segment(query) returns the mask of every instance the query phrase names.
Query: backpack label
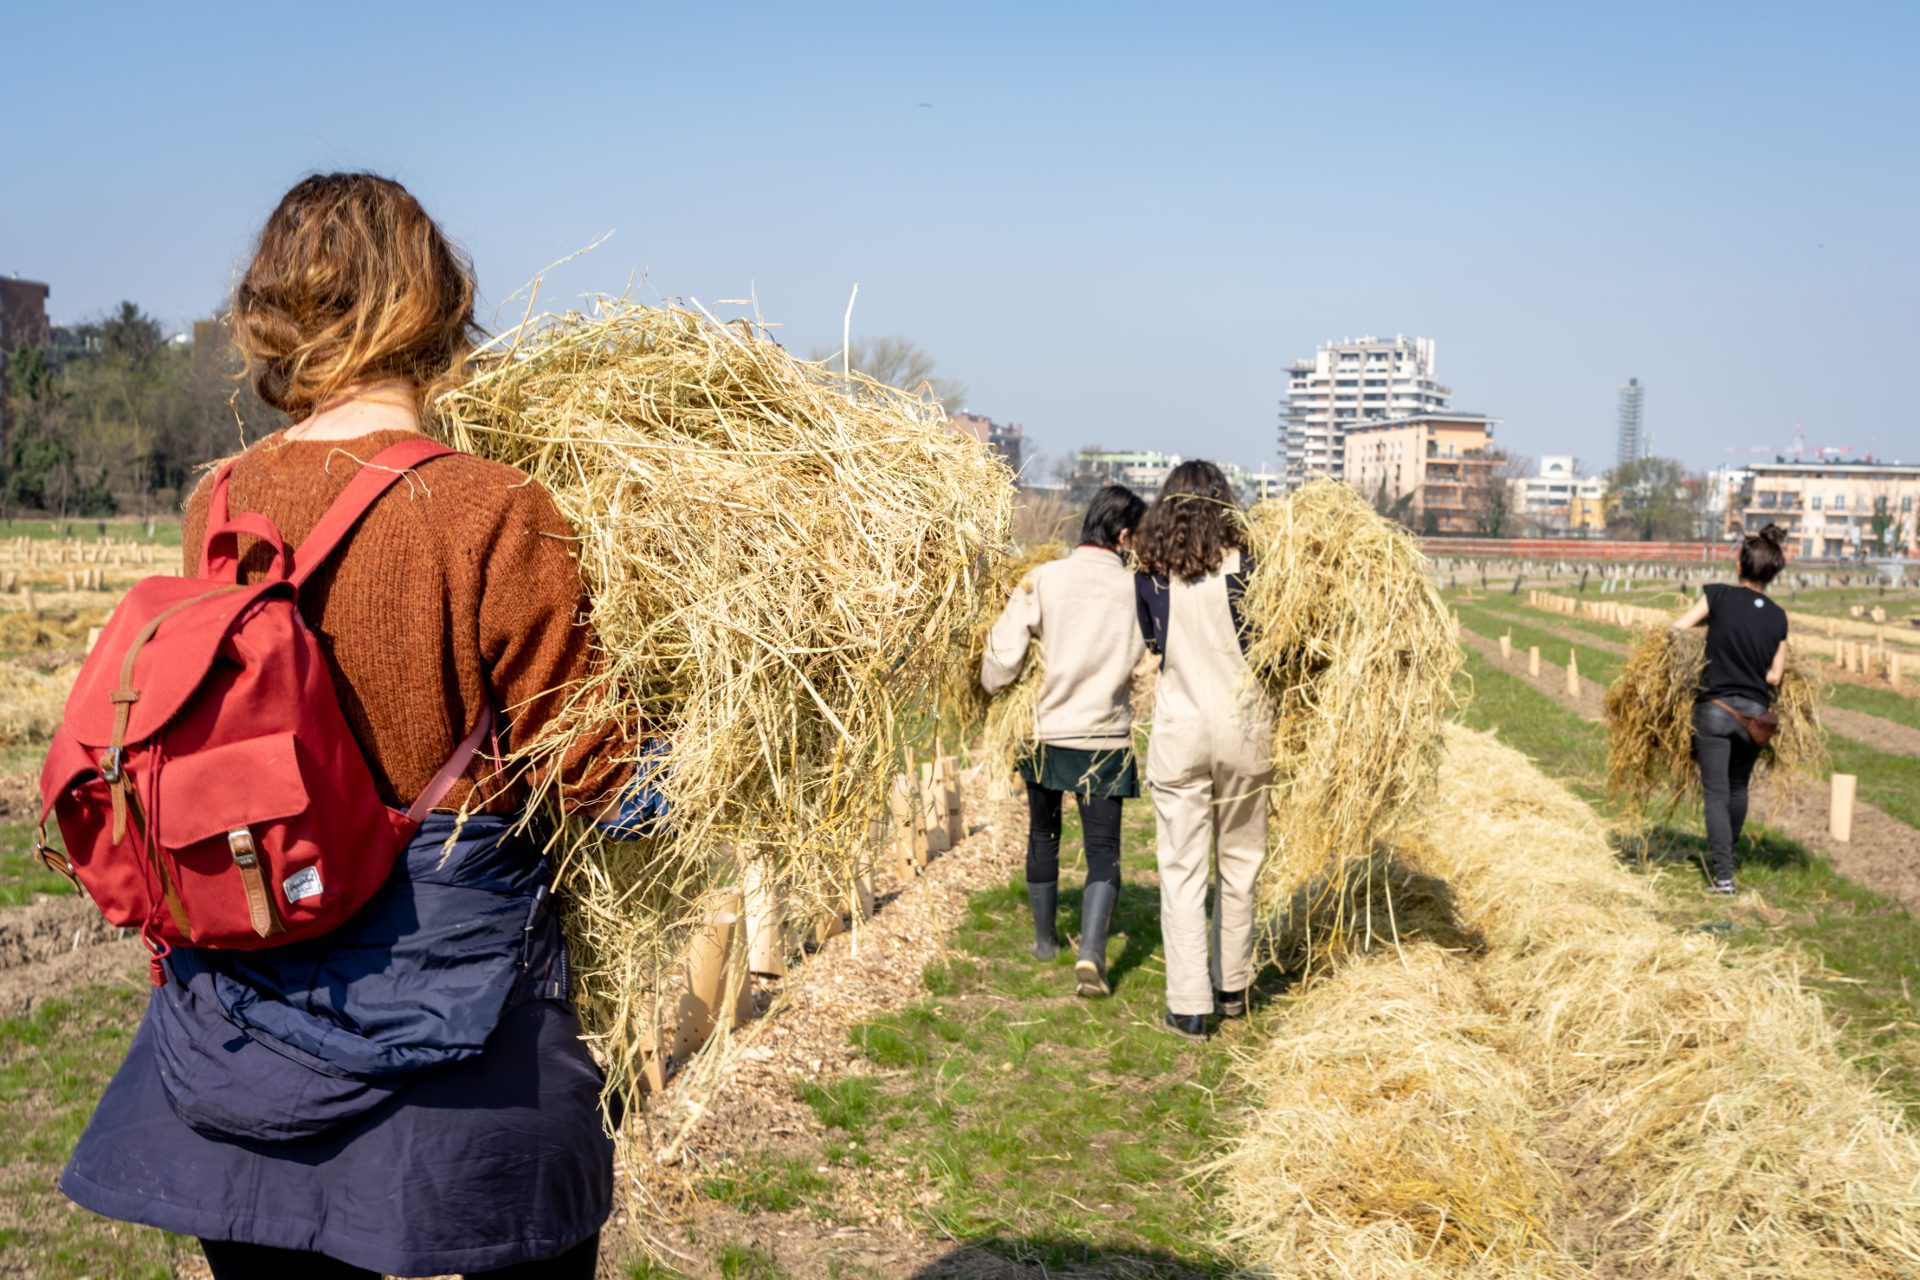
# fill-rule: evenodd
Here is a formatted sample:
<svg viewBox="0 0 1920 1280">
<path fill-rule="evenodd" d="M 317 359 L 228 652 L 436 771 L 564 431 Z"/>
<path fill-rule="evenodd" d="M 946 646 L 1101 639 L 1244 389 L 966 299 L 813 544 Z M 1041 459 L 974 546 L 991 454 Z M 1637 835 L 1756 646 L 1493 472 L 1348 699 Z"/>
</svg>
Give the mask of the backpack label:
<svg viewBox="0 0 1920 1280">
<path fill-rule="evenodd" d="M 284 896 L 289 903 L 295 903 L 311 897 L 319 896 L 323 891 L 320 875 L 317 867 L 309 866 L 298 871 L 284 880 L 282 886 Z"/>
</svg>

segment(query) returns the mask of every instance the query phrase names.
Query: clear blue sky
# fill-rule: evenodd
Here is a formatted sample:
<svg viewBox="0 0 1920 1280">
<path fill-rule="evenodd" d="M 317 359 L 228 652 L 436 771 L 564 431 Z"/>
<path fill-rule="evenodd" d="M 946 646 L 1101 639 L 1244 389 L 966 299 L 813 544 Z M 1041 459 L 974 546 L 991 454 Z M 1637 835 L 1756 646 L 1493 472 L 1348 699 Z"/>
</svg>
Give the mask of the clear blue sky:
<svg viewBox="0 0 1920 1280">
<path fill-rule="evenodd" d="M 56 321 L 85 319 L 128 297 L 172 323 L 216 309 L 258 223 L 290 182 L 312 169 L 367 167 L 405 180 L 474 255 L 491 305 L 554 259 L 614 230 L 610 242 L 549 278 L 543 303 L 624 287 L 643 272 L 650 295 L 757 298 L 794 348 L 836 345 L 848 290 L 858 281 L 857 333 L 910 335 L 972 389 L 971 408 L 1020 423 L 1049 455 L 1094 442 L 1257 463 L 1271 458 L 1284 366 L 1327 338 L 1367 332 L 1431 335 L 1457 407 L 1498 414 L 1510 449 L 1611 461 L 1617 382 L 1640 376 L 1657 449 L 1703 466 L 1741 459 L 1729 446 L 1787 443 L 1802 419 L 1810 441 L 1920 460 L 1912 352 L 1920 313 L 1920 5 L 1397 4 L 1358 5 L 570 5 L 8 5 L 0 29 L 9 125 L 0 185 L 0 270 L 50 282 Z"/>
</svg>

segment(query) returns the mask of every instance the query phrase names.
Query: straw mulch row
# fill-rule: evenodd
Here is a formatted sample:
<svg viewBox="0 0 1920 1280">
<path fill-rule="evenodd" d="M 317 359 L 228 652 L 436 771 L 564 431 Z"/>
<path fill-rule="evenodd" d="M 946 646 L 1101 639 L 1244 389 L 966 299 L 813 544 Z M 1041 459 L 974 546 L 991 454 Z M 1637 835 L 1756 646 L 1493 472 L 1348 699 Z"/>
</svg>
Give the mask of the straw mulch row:
<svg viewBox="0 0 1920 1280">
<path fill-rule="evenodd" d="M 65 704 L 77 674 L 77 667 L 69 665 L 50 672 L 17 662 L 0 662 L 0 746 L 16 746 L 49 741 L 63 719 Z"/>
<path fill-rule="evenodd" d="M 1241 607 L 1250 638 L 1245 657 L 1275 716 L 1269 850 L 1258 890 L 1264 916 L 1275 924 L 1277 951 L 1284 964 L 1303 965 L 1376 927 L 1371 907 L 1386 904 L 1378 878 L 1398 831 L 1430 788 L 1440 756 L 1444 719 L 1455 704 L 1453 681 L 1462 657 L 1451 622 L 1414 539 L 1343 483 L 1320 479 L 1250 510 L 1247 527 L 1255 565 Z"/>
<path fill-rule="evenodd" d="M 1607 787 L 1610 795 L 1643 808 L 1661 804 L 1672 806 L 1697 797 L 1700 784 L 1698 769 L 1692 757 L 1693 716 L 1705 655 L 1705 630 L 1699 627 L 1677 635 L 1665 626 L 1643 631 L 1634 644 L 1624 668 L 1605 694 L 1604 719 L 1609 735 Z M 1781 726 L 1761 754 L 1761 765 L 1778 773 L 1817 776 L 1826 773 L 1828 756 L 1817 710 L 1823 691 L 1818 678 L 1796 659 L 1790 645 L 1788 665 L 1772 704 Z"/>
<path fill-rule="evenodd" d="M 669 968 L 723 891 L 755 876 L 799 918 L 847 899 L 855 875 L 874 858 L 873 826 L 907 742 L 930 723 L 920 711 L 948 653 L 980 612 L 995 560 L 1009 549 L 1013 476 L 986 448 L 948 429 L 935 406 L 907 393 L 800 361 L 745 323 L 723 324 L 702 312 L 608 301 L 592 313 L 547 317 L 497 339 L 468 383 L 438 403 L 441 430 L 454 445 L 523 469 L 549 489 L 576 532 L 601 661 L 598 676 L 574 698 L 580 726 L 612 716 L 667 744 L 658 785 L 672 806 L 671 834 L 628 842 L 607 841 L 579 816 L 559 822 L 553 845 L 585 1025 L 615 1089 L 635 1086 Z M 569 738 L 550 735 L 517 757 L 546 787 Z"/>
<path fill-rule="evenodd" d="M 1920 1275 L 1920 1148 L 1899 1110 L 1844 1060 L 1817 998 L 1801 987 L 1799 962 L 1783 954 L 1729 951 L 1709 935 L 1663 923 L 1653 891 L 1617 864 L 1596 814 L 1496 739 L 1452 727 L 1433 802 L 1394 863 L 1401 945 L 1357 956 L 1288 1007 L 1244 1069 L 1257 1098 L 1240 1144 L 1213 1169 L 1231 1220 L 1230 1244 L 1247 1267 L 1301 1277 L 1764 1277 L 1866 1280 Z"/>
</svg>

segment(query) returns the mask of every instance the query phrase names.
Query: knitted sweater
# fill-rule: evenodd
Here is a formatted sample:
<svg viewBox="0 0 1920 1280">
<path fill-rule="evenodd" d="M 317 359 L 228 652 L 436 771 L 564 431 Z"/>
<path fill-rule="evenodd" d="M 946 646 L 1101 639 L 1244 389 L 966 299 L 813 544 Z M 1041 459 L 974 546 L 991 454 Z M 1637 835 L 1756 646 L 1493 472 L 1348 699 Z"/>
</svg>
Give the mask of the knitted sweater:
<svg viewBox="0 0 1920 1280">
<path fill-rule="evenodd" d="M 557 727 L 571 688 L 591 671 L 591 633 L 582 620 L 586 603 L 571 531 L 544 489 L 516 469 L 463 454 L 429 461 L 385 494 L 302 590 L 301 609 L 328 658 L 342 706 L 386 805 L 405 808 L 426 786 L 490 703 L 500 715 L 502 747 L 511 750 Z M 271 434 L 237 457 L 229 484 L 229 511 L 264 513 L 296 548 L 364 462 L 412 433 L 384 430 L 344 441 L 302 441 Z M 621 727 L 609 720 L 583 736 L 560 763 L 563 796 L 574 806 L 595 807 L 612 797 L 631 775 L 634 748 Z M 527 781 L 509 781 L 479 757 L 441 806 L 504 813 L 526 803 Z M 203 548 L 211 480 L 198 486 L 186 505 L 183 538 L 186 572 L 196 573 Z M 243 536 L 242 579 L 257 579 L 271 560 L 265 546 Z"/>
</svg>

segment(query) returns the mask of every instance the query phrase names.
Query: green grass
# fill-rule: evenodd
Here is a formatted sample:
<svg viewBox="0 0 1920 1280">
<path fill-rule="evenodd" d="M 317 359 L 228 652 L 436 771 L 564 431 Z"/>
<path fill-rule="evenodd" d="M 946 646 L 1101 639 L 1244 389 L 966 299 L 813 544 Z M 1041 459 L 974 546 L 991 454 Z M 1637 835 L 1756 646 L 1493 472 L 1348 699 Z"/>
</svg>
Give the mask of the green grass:
<svg viewBox="0 0 1920 1280">
<path fill-rule="evenodd" d="M 0 907 L 29 904 L 37 894 L 66 894 L 75 892 L 74 885 L 63 876 L 48 870 L 33 854 L 37 841 L 37 824 L 29 821 L 0 821 Z M 53 835 L 50 840 L 58 846 L 58 835 Z"/>
<path fill-rule="evenodd" d="M 1568 620 L 1530 610 L 1523 614 L 1500 611 L 1478 602 L 1460 602 L 1456 605 L 1463 627 L 1492 640 L 1511 630 L 1516 667 L 1522 670 L 1529 646 L 1539 645 L 1543 662 L 1565 665 L 1569 650 L 1578 651 L 1578 666 L 1583 677 L 1605 684 L 1611 681 L 1623 664 L 1623 659 L 1590 646 L 1582 649 L 1581 645 L 1545 628 Z M 1539 618 L 1540 622 L 1530 622 L 1528 618 Z"/>
<path fill-rule="evenodd" d="M 107 1081 L 121 1061 L 145 1001 L 145 988 L 130 986 L 85 988 L 60 998 L 41 1001 L 25 1014 L 0 1020 L 0 1110 L 10 1121 L 0 1133 L 0 1222 L 8 1218 L 6 1256 L 25 1264 L 23 1273 L 50 1280 L 66 1277 L 167 1277 L 192 1245 L 154 1230 L 119 1224 L 108 1230 L 102 1220 L 71 1205 L 55 1188 L 54 1180 L 70 1154 Z"/>
<path fill-rule="evenodd" d="M 1858 793 L 1860 797 L 1911 827 L 1920 828 L 1920 758 L 1881 751 L 1837 734 L 1828 734 L 1828 744 L 1833 770 L 1853 774 L 1858 778 Z"/>
<path fill-rule="evenodd" d="M 1834 683 L 1828 687 L 1828 700 L 1834 706 L 1873 715 L 1920 731 L 1920 701 L 1889 688 Z"/>
<path fill-rule="evenodd" d="M 131 539 L 137 543 L 169 547 L 181 546 L 182 526 L 177 516 L 154 518 L 152 535 L 148 534 L 148 520 L 134 516 L 115 516 L 103 521 L 77 518 L 64 521 L 43 517 L 0 520 L 0 538 L 11 539 L 24 536 L 36 540 L 61 540 L 72 538 L 91 543 L 104 535 L 117 540 Z"/>
<path fill-rule="evenodd" d="M 1221 1222 L 1187 1172 L 1230 1137 L 1233 1117 L 1219 1103 L 1229 1079 L 1230 1043 L 1248 1041 L 1247 1023 L 1205 1045 L 1181 1040 L 1159 1028 L 1165 1002 L 1156 891 L 1143 873 L 1153 862 L 1151 806 L 1129 803 L 1122 860 L 1130 878 L 1116 912 L 1109 951 L 1114 998 L 1096 1001 L 1074 997 L 1070 945 L 1051 964 L 1033 960 L 1024 881 L 972 895 L 944 956 L 924 972 L 924 997 L 907 1008 L 853 1027 L 849 1034 L 870 1072 L 796 1087 L 827 1132 L 817 1147 L 731 1167 L 704 1190 L 740 1208 L 829 1212 L 836 1196 L 933 1192 L 917 1209 L 927 1231 L 1042 1267 L 1105 1265 L 1145 1275 L 1183 1269 L 1222 1274 L 1228 1265 L 1206 1242 L 1217 1239 Z M 1064 936 L 1077 929 L 1082 868 L 1063 867 L 1060 927 Z M 1069 805 L 1062 855 L 1078 854 L 1079 827 Z"/>
</svg>

